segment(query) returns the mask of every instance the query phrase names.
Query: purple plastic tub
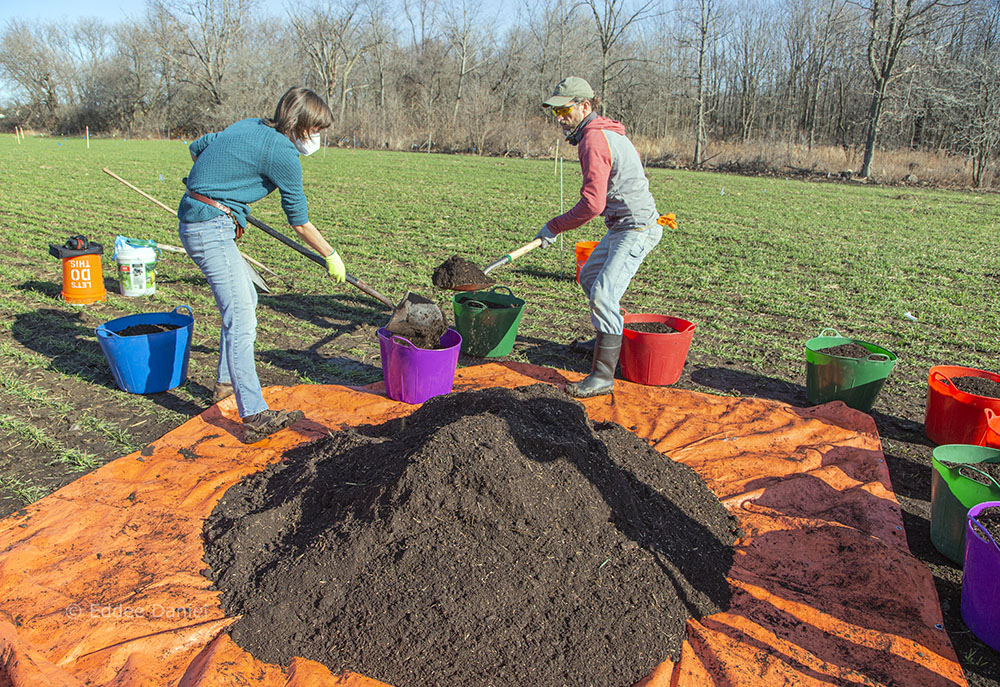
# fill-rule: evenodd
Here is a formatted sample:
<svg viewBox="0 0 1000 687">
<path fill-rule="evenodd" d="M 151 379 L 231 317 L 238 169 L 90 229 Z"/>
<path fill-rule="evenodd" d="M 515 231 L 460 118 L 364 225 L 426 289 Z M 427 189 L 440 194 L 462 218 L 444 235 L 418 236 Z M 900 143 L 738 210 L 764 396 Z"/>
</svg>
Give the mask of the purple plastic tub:
<svg viewBox="0 0 1000 687">
<path fill-rule="evenodd" d="M 448 394 L 452 390 L 462 339 L 457 331 L 449 328 L 440 339 L 441 349 L 424 349 L 416 346 L 406 338 L 393 334 L 383 327 L 377 331 L 386 393 L 391 399 L 411 404 L 419 404 L 434 396 Z"/>
<path fill-rule="evenodd" d="M 966 524 L 965 551 L 961 598 L 961 613 L 964 622 L 980 640 L 995 650 L 1000 651 L 1000 548 L 987 531 L 976 520 L 982 510 L 991 507 L 1000 507 L 1000 501 L 987 501 L 974 506 L 969 511 Z M 973 520 L 980 530 L 973 529 Z"/>
</svg>

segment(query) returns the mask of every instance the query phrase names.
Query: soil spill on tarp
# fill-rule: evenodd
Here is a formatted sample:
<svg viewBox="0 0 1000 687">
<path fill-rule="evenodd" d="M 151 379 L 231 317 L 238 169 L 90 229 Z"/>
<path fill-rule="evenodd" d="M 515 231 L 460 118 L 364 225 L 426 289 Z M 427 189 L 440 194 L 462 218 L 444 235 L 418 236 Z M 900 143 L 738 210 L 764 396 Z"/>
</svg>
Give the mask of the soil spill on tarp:
<svg viewBox="0 0 1000 687">
<path fill-rule="evenodd" d="M 680 650 L 688 617 L 708 615 L 728 607 L 735 521 L 693 470 L 664 456 L 617 423 L 591 423 L 582 405 L 551 386 L 538 384 L 513 390 L 496 388 L 435 397 L 407 417 L 381 425 L 351 428 L 285 454 L 286 460 L 244 480 L 226 493 L 205 525 L 206 559 L 228 615 L 243 615 L 231 629 L 233 639 L 260 659 L 283 665 L 296 655 L 319 661 L 335 671 L 349 669 L 400 687 L 423 685 L 630 685 Z"/>
</svg>

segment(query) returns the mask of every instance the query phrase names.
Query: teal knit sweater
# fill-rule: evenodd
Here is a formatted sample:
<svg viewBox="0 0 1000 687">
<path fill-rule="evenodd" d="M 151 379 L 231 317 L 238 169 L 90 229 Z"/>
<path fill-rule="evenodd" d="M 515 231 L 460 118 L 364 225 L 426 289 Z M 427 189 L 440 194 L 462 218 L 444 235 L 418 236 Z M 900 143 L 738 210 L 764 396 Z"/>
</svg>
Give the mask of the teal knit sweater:
<svg viewBox="0 0 1000 687">
<path fill-rule="evenodd" d="M 188 189 L 220 202 L 232 209 L 240 225 L 245 227 L 250 204 L 264 197 L 277 187 L 281 196 L 281 204 L 290 225 L 297 226 L 308 222 L 307 203 L 302 184 L 302 170 L 298 151 L 288 137 L 269 127 L 259 117 L 236 122 L 220 132 L 206 134 L 190 144 L 189 148 L 196 160 L 185 182 Z M 208 220 L 223 214 L 216 208 L 184 195 L 178 208 L 178 217 L 181 222 L 190 223 Z"/>
</svg>

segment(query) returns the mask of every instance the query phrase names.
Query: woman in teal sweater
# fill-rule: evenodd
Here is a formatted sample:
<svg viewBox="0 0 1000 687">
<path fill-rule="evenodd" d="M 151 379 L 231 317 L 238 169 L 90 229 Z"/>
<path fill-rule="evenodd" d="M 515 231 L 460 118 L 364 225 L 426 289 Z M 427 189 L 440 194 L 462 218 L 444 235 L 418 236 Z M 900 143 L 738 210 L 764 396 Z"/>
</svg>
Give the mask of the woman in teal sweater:
<svg viewBox="0 0 1000 687">
<path fill-rule="evenodd" d="M 185 181 L 187 189 L 178 209 L 180 239 L 186 251 L 205 274 L 222 317 L 219 370 L 212 399 L 216 402 L 233 393 L 244 428 L 243 442 L 252 444 L 304 417 L 301 411 L 269 409 L 263 397 L 254 361 L 257 295 L 247 267 L 235 242 L 245 229 L 250 204 L 278 189 L 288 222 L 303 241 L 325 257 L 329 274 L 338 282 L 346 280 L 345 266 L 335 250 L 309 220 L 307 202 L 303 189 L 300 155 L 309 155 L 320 147 L 319 134 L 333 123 L 333 115 L 321 98 L 310 90 L 296 86 L 288 90 L 278 102 L 273 119 L 247 119 L 235 123 L 220 132 L 206 134 L 189 145 L 194 165 Z"/>
</svg>

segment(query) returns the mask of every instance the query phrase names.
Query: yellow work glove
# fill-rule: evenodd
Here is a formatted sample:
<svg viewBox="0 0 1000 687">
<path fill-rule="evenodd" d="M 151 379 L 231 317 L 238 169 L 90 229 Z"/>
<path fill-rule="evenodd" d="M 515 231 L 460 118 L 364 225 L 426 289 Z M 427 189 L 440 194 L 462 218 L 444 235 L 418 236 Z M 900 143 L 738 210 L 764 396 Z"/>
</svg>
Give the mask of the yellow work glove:
<svg viewBox="0 0 1000 687">
<path fill-rule="evenodd" d="M 346 279 L 346 267 L 335 249 L 332 253 L 325 257 L 328 274 L 338 283 L 343 283 Z"/>
<path fill-rule="evenodd" d="M 657 222 L 659 225 L 668 227 L 671 229 L 677 229 L 677 225 L 674 213 L 668 213 L 657 218 Z"/>
</svg>

